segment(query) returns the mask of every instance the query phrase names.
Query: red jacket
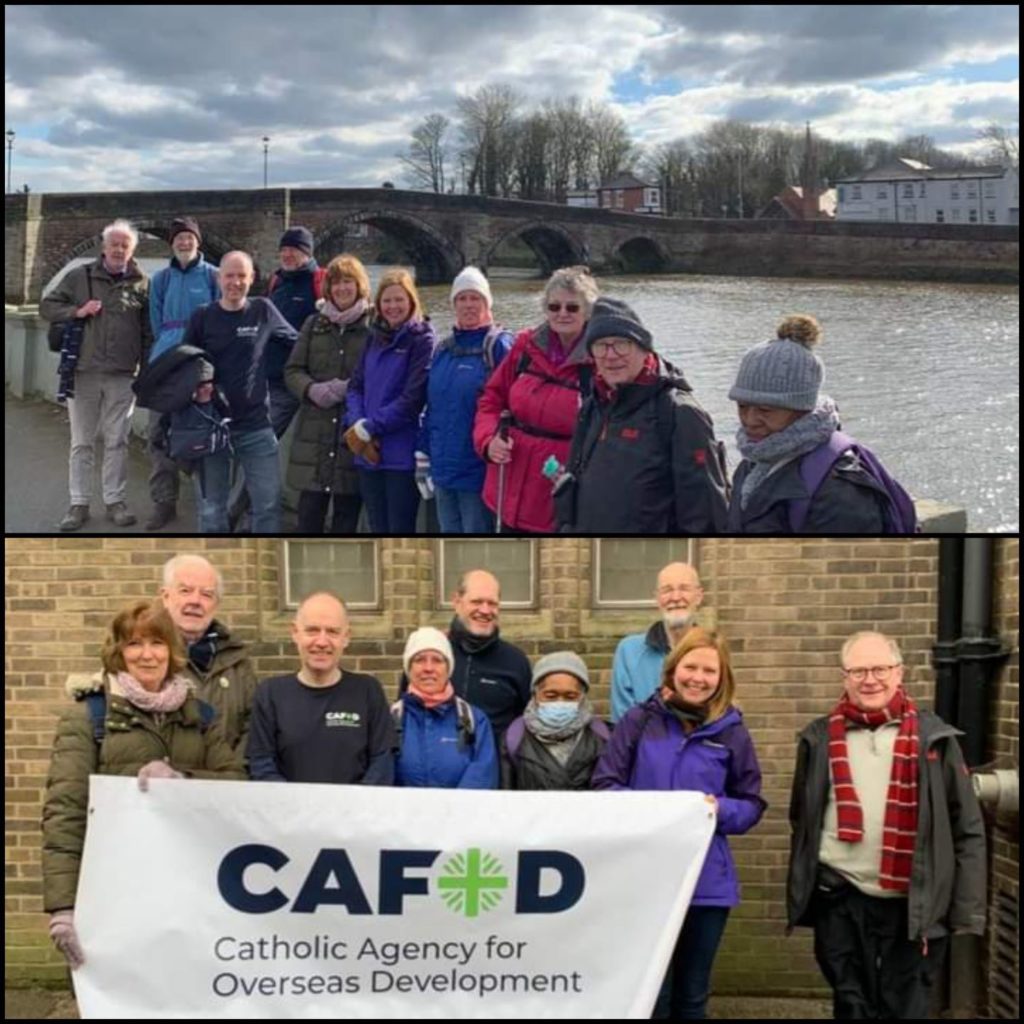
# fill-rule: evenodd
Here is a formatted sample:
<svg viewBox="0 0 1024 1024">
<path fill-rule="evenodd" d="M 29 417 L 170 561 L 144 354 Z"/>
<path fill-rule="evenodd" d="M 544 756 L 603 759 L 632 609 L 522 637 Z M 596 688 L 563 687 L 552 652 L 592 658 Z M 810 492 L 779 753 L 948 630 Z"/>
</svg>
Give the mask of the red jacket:
<svg viewBox="0 0 1024 1024">
<path fill-rule="evenodd" d="M 502 523 L 513 529 L 551 534 L 556 529 L 550 482 L 541 473 L 542 466 L 551 454 L 562 464 L 566 463 L 581 404 L 580 369 L 591 363 L 581 337 L 565 362 L 557 369 L 547 357 L 548 329 L 546 325 L 520 331 L 511 350 L 487 382 L 479 398 L 473 432 L 474 448 L 487 461 L 486 447 L 497 432 L 500 413 L 508 408 L 513 416 L 509 436 L 513 443 L 511 462 L 506 463 Z M 484 504 L 497 513 L 499 466 L 488 461 L 483 496 Z M 543 432 L 543 437 L 529 431 Z"/>
</svg>

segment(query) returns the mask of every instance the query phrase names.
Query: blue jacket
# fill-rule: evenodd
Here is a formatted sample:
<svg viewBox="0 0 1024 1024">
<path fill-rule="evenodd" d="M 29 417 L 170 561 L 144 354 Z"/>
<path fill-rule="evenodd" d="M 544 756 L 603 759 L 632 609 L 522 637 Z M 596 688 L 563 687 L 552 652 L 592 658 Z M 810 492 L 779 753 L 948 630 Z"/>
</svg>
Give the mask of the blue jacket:
<svg viewBox="0 0 1024 1024">
<path fill-rule="evenodd" d="M 150 281 L 150 302 L 149 311 L 154 341 L 149 353 L 149 362 L 153 362 L 157 357 L 180 343 L 192 312 L 202 305 L 219 300 L 220 293 L 217 269 L 205 261 L 201 253 L 183 270 L 177 260 L 172 258 L 169 265 L 156 272 Z"/>
<path fill-rule="evenodd" d="M 627 635 L 619 644 L 614 654 L 611 683 L 611 720 L 616 724 L 632 708 L 645 702 L 659 689 L 664 661 L 669 652 L 670 647 L 664 624 L 658 621 L 647 632 Z"/>
<path fill-rule="evenodd" d="M 315 260 L 311 258 L 304 267 L 291 271 L 280 269 L 274 272 L 269 282 L 268 297 L 288 323 L 298 332 L 310 315 L 316 312 L 316 303 L 319 298 L 326 271 L 320 268 Z M 268 350 L 267 369 L 267 379 L 283 385 L 284 368 L 294 346 L 294 338 L 292 344 L 286 347 L 279 345 Z"/>
<path fill-rule="evenodd" d="M 364 418 L 369 433 L 381 443 L 381 462 L 375 467 L 358 457 L 353 461 L 361 469 L 413 472 L 420 417 L 425 403 L 428 367 L 435 340 L 433 329 L 427 321 L 408 321 L 400 327 L 394 337 L 389 340 L 375 329 L 371 329 L 362 357 L 352 377 L 346 399 L 346 427 Z"/>
<path fill-rule="evenodd" d="M 427 709 L 416 696 L 407 692 L 402 698 L 401 743 L 396 765 L 395 784 L 401 786 L 443 788 L 498 789 L 499 769 L 497 752 L 490 724 L 485 714 L 477 708 L 470 706 L 474 722 L 472 743 L 469 747 L 460 736 L 456 701 L 452 699 L 434 709 Z"/>
<path fill-rule="evenodd" d="M 472 331 L 456 329 L 435 348 L 428 376 L 427 399 L 419 443 L 420 449 L 430 456 L 432 477 L 436 485 L 446 489 L 481 494 L 487 465 L 475 452 L 472 437 L 478 397 L 491 372 L 506 356 L 512 345 L 512 334 L 497 328 L 492 347 L 493 365 L 489 367 L 484 357 L 484 341 L 492 327 L 488 326 Z"/>
<path fill-rule="evenodd" d="M 657 695 L 628 712 L 613 732 L 592 777 L 594 789 L 645 790 L 691 790 L 713 795 L 718 799 L 717 826 L 694 893 L 693 906 L 733 906 L 739 903 L 739 883 L 726 835 L 747 833 L 760 819 L 767 805 L 760 795 L 761 774 L 753 744 L 739 711 L 732 706 L 721 718 L 685 734 L 681 723 Z"/>
</svg>

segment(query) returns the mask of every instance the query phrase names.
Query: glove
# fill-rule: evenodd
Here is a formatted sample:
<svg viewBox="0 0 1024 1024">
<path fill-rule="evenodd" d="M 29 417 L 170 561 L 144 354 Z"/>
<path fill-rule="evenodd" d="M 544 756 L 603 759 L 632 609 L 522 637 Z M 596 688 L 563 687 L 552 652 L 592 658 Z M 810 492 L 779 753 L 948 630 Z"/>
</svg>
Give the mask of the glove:
<svg viewBox="0 0 1024 1024">
<path fill-rule="evenodd" d="M 73 910 L 67 909 L 53 912 L 50 917 L 49 928 L 50 937 L 58 951 L 64 956 L 70 969 L 74 970 L 84 964 L 84 955 L 73 922 Z"/>
<path fill-rule="evenodd" d="M 423 500 L 428 501 L 434 499 L 435 489 L 430 471 L 431 467 L 430 458 L 426 453 L 417 450 L 414 454 L 415 460 L 415 481 Z"/>
<path fill-rule="evenodd" d="M 371 441 L 372 437 L 366 426 L 367 421 L 364 419 L 360 419 L 353 425 L 352 429 L 360 440 L 367 443 Z"/>
<path fill-rule="evenodd" d="M 322 409 L 327 409 L 339 404 L 340 398 L 335 397 L 333 385 L 333 381 L 313 382 L 307 389 L 306 396 L 313 404 Z"/>
<path fill-rule="evenodd" d="M 328 382 L 331 386 L 331 393 L 336 402 L 339 403 L 344 400 L 347 394 L 349 383 L 348 379 L 333 378 Z"/>
<path fill-rule="evenodd" d="M 140 791 L 148 792 L 148 783 L 150 779 L 180 779 L 184 777 L 181 773 L 177 772 L 165 761 L 154 760 L 141 767 L 137 777 Z"/>
</svg>

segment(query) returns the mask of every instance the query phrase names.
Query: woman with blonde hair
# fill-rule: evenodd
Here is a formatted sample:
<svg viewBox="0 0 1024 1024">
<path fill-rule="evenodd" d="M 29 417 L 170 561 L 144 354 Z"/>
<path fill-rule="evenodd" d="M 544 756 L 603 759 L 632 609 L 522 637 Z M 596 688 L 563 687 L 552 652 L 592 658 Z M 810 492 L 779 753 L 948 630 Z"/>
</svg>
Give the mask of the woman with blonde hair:
<svg viewBox="0 0 1024 1024">
<path fill-rule="evenodd" d="M 297 533 L 324 534 L 326 516 L 333 501 L 330 534 L 355 534 L 362 504 L 353 453 L 342 441 L 350 381 L 362 357 L 369 331 L 370 307 L 370 282 L 364 266 L 356 257 L 344 253 L 334 258 L 326 268 L 322 296 L 315 312 L 306 319 L 284 370 L 284 382 L 301 403 L 291 446 L 286 481 L 299 492 Z"/>
<path fill-rule="evenodd" d="M 761 773 L 752 740 L 734 703 L 735 684 L 727 646 L 721 635 L 696 627 L 689 630 L 665 660 L 660 690 L 643 704 L 629 710 L 616 727 L 593 776 L 593 788 L 629 790 L 694 790 L 704 793 L 706 801 L 716 809 L 717 825 L 659 999 L 655 1017 L 698 1019 L 704 1018 L 712 966 L 731 908 L 740 902 L 739 882 L 726 835 L 746 833 L 758 823 L 767 805 L 760 795 Z"/>
<path fill-rule="evenodd" d="M 407 270 L 396 268 L 387 271 L 379 282 L 374 300 L 375 312 L 367 342 L 348 389 L 345 442 L 354 453 L 361 495 L 366 505 L 371 532 L 382 534 L 413 534 L 420 495 L 415 480 L 415 454 L 421 414 L 425 405 L 428 366 L 436 340 L 431 324 L 425 319 L 415 284 Z"/>
</svg>

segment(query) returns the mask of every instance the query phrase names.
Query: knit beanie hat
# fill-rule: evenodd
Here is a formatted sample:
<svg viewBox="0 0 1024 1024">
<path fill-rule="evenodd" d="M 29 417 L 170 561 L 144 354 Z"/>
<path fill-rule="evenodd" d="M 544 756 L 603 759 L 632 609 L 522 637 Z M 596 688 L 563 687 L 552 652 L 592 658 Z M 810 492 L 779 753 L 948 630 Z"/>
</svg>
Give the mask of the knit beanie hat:
<svg viewBox="0 0 1024 1024">
<path fill-rule="evenodd" d="M 531 686 L 534 691 L 541 681 L 547 676 L 557 672 L 567 673 L 577 678 L 582 683 L 585 692 L 589 690 L 590 683 L 588 670 L 582 659 L 572 651 L 559 651 L 544 656 L 538 660 L 533 669 Z"/>
<path fill-rule="evenodd" d="M 595 301 L 585 335 L 585 342 L 589 352 L 596 340 L 607 337 L 619 337 L 631 340 L 647 351 L 653 351 L 653 341 L 650 332 L 643 326 L 634 310 L 624 301 L 608 297 L 600 297 Z"/>
<path fill-rule="evenodd" d="M 170 227 L 170 236 L 169 240 L 172 244 L 175 237 L 182 232 L 191 232 L 197 239 L 200 245 L 202 244 L 202 236 L 197 222 L 193 217 L 187 216 L 182 216 L 172 220 Z"/>
<path fill-rule="evenodd" d="M 820 339 L 821 331 L 817 321 L 807 316 L 791 316 L 779 326 L 776 339 L 756 345 L 743 356 L 734 385 L 729 392 L 729 399 L 738 403 L 783 408 L 799 411 L 809 411 L 816 408 L 825 375 L 824 363 L 811 349 Z"/>
<path fill-rule="evenodd" d="M 459 294 L 466 291 L 476 292 L 483 296 L 490 308 L 492 304 L 492 296 L 488 280 L 477 267 L 467 266 L 458 274 L 453 283 L 450 295 L 450 300 L 453 304 Z"/>
<path fill-rule="evenodd" d="M 424 651 L 435 651 L 441 654 L 447 661 L 450 674 L 454 669 L 454 657 L 450 643 L 446 635 L 438 629 L 429 626 L 420 628 L 411 633 L 407 641 L 403 655 L 403 668 L 408 676 L 411 661 L 414 656 Z"/>
<path fill-rule="evenodd" d="M 286 230 L 281 238 L 278 248 L 291 247 L 299 250 L 312 257 L 314 245 L 312 233 L 306 228 L 302 226 L 295 226 Z"/>
</svg>

